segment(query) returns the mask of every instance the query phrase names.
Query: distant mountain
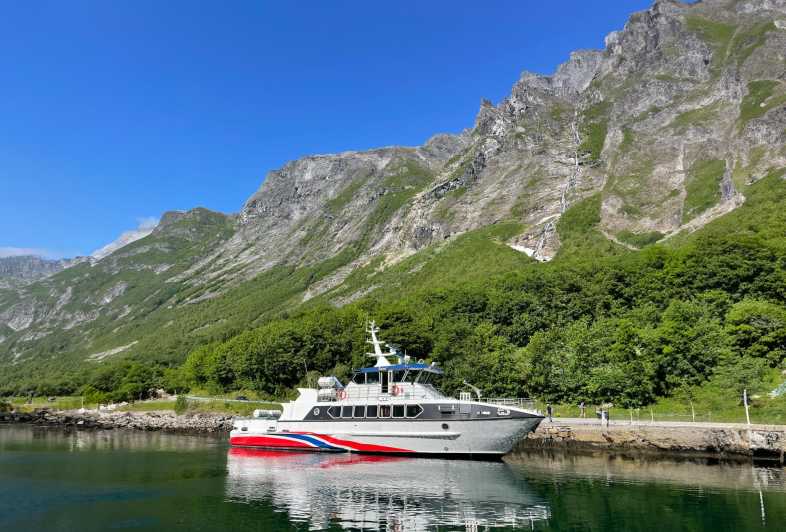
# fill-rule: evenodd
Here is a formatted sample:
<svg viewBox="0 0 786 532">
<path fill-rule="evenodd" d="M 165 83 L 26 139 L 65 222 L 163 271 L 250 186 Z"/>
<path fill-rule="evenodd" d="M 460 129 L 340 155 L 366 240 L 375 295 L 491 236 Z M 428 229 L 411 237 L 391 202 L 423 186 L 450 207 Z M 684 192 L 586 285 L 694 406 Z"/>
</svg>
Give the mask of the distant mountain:
<svg viewBox="0 0 786 532">
<path fill-rule="evenodd" d="M 576 51 L 552 76 L 523 73 L 508 97 L 496 105 L 484 100 L 472 128 L 455 135 L 437 135 L 420 147 L 396 147 L 304 157 L 270 173 L 236 216 L 201 209 L 167 214 L 150 233 L 117 249 L 105 248 L 93 263 L 82 263 L 52 275 L 61 265 L 15 266 L 16 276 L 41 276 L 28 286 L 0 286 L 0 382 L 25 376 L 43 364 L 67 370 L 122 355 L 177 362 L 194 346 L 221 339 L 313 300 L 340 306 L 382 290 L 397 290 L 428 282 L 428 275 L 486 276 L 537 260 L 568 259 L 575 253 L 627 253 L 698 230 L 743 205 L 749 185 L 786 168 L 786 2 L 771 0 L 706 0 L 691 4 L 664 0 L 631 17 L 623 29 L 607 36 L 605 50 Z M 483 261 L 484 271 L 473 271 L 481 252 L 493 258 Z M 584 228 L 569 234 L 567 226 Z"/>
<path fill-rule="evenodd" d="M 0 287 L 5 283 L 10 283 L 15 282 L 20 283 L 27 283 L 47 277 L 56 273 L 81 260 L 79 259 L 65 259 L 53 260 L 31 255 L 22 256 L 0 257 Z"/>
<path fill-rule="evenodd" d="M 110 243 L 95 251 L 91 255 L 92 258 L 98 260 L 107 256 L 119 249 L 150 234 L 155 228 L 158 222 L 154 219 L 147 219 L 142 221 L 137 229 L 126 231 L 121 234 L 117 239 Z"/>
</svg>

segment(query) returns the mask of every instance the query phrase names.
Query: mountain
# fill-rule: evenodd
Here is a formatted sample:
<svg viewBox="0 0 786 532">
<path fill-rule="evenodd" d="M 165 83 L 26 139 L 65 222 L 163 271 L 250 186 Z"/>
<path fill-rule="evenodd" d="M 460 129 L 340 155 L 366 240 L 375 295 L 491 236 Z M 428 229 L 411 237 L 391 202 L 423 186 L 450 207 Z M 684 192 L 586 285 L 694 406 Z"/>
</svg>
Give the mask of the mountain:
<svg viewBox="0 0 786 532">
<path fill-rule="evenodd" d="M 99 260 L 111 254 L 121 248 L 148 235 L 154 230 L 158 223 L 156 219 L 145 219 L 140 221 L 139 228 L 123 232 L 117 239 L 95 251 L 91 254 L 91 258 Z"/>
<path fill-rule="evenodd" d="M 0 257 L 0 288 L 5 287 L 9 287 L 13 284 L 19 285 L 29 283 L 47 277 L 84 260 L 84 258 L 68 259 L 60 259 L 54 260 L 32 255 Z"/>
<path fill-rule="evenodd" d="M 786 3 L 778 0 L 706 0 L 690 4 L 664 0 L 631 17 L 623 29 L 606 36 L 605 49 L 576 51 L 551 76 L 523 73 L 507 98 L 495 105 L 483 99 L 473 126 L 458 134 L 438 134 L 419 147 L 396 147 L 304 157 L 270 173 L 237 214 L 226 215 L 202 209 L 169 213 L 144 237 L 26 285 L 0 284 L 0 385 L 43 374 L 54 375 L 125 356 L 167 364 L 179 364 L 194 347 L 226 339 L 304 306 L 323 304 L 340 306 L 389 293 L 394 298 L 440 281 L 461 283 L 540 265 L 535 262 L 570 261 L 572 257 L 628 254 L 655 243 L 673 246 L 745 204 L 751 186 L 767 176 L 781 176 L 786 165 Z"/>
</svg>

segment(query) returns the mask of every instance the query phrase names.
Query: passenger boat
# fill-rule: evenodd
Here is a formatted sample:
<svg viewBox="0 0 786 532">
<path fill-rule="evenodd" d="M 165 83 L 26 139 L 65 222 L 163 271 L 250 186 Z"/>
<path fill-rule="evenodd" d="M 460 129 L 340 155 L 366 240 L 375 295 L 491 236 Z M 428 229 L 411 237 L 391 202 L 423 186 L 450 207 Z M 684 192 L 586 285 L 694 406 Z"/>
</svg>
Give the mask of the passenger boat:
<svg viewBox="0 0 786 532">
<path fill-rule="evenodd" d="M 283 404 L 283 411 L 256 411 L 253 418 L 235 420 L 230 436 L 230 445 L 237 447 L 253 447 L 283 450 L 349 452 L 404 455 L 423 455 L 477 457 L 497 457 L 508 453 L 516 443 L 539 425 L 543 417 L 529 401 L 517 399 L 482 399 L 481 391 L 469 385 L 477 396 L 474 400 L 469 392 L 462 392 L 458 399 L 445 396 L 435 387 L 435 382 L 444 372 L 434 363 L 414 362 L 407 356 L 402 356 L 389 345 L 387 354 L 382 349 L 384 343 L 377 338 L 378 329 L 372 321 L 369 331 L 374 352 L 368 354 L 377 360 L 374 366 L 355 370 L 349 383 L 344 385 L 334 376 L 318 378 L 317 388 L 298 388 L 298 399 Z M 388 360 L 396 356 L 395 364 Z"/>
</svg>

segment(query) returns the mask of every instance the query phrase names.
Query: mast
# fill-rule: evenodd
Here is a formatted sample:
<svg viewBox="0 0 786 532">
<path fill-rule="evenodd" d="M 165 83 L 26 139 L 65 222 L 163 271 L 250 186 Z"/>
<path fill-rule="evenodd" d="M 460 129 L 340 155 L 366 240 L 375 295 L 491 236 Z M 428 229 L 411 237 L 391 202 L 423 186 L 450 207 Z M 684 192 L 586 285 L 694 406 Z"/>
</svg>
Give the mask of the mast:
<svg viewBox="0 0 786 532">
<path fill-rule="evenodd" d="M 371 340 L 365 340 L 374 346 L 374 353 L 367 353 L 367 356 L 376 358 L 375 367 L 382 367 L 391 365 L 381 348 L 384 342 L 381 342 L 376 335 L 379 330 L 374 321 L 370 321 L 370 328 L 366 331 L 371 334 Z"/>
</svg>

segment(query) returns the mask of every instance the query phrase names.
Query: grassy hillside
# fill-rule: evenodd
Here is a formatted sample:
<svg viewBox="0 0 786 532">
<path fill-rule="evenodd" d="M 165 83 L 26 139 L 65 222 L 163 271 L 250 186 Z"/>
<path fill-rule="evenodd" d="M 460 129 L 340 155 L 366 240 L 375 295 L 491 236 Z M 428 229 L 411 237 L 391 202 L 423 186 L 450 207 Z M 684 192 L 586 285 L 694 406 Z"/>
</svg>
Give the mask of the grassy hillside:
<svg viewBox="0 0 786 532">
<path fill-rule="evenodd" d="M 368 315 L 379 319 L 386 338 L 399 344 L 411 354 L 437 360 L 449 370 L 448 389 L 457 389 L 462 379 L 470 379 L 491 394 L 532 395 L 554 401 L 612 401 L 623 407 L 640 407 L 672 397 L 723 393 L 736 399 L 743 386 L 757 392 L 775 384 L 786 355 L 786 314 L 783 272 L 786 186 L 779 171 L 749 187 L 747 204 L 696 233 L 683 235 L 639 252 L 626 251 L 598 238 L 593 222 L 598 200 L 591 198 L 573 207 L 560 224 L 560 238 L 572 253 L 545 265 L 510 256 L 505 248 L 496 248 L 492 234 L 480 232 L 456 240 L 420 268 L 417 255 L 391 270 L 350 281 L 353 290 L 375 278 L 382 288 L 340 309 L 324 306 L 300 311 L 229 340 L 200 349 L 189 358 L 184 377 L 197 384 L 216 388 L 249 387 L 271 395 L 280 395 L 303 379 L 303 362 L 309 370 L 346 374 L 348 366 L 363 364 L 363 321 Z M 493 264 L 503 265 L 506 275 L 477 275 Z M 279 360 L 284 365 L 262 368 L 271 360 Z"/>
<path fill-rule="evenodd" d="M 557 225 L 564 251 L 552 263 L 540 264 L 506 246 L 503 241 L 523 229 L 515 222 L 496 224 L 426 249 L 386 269 L 376 262 L 354 271 L 341 285 L 302 304 L 302 292 L 344 260 L 296 269 L 275 269 L 217 299 L 152 314 L 145 326 L 160 326 L 165 333 L 144 341 L 126 355 L 92 366 L 89 372 L 66 375 L 58 384 L 73 392 L 81 388 L 94 397 L 119 398 L 154 385 L 207 389 L 217 393 L 245 388 L 267 398 L 286 398 L 294 387 L 324 372 L 346 377 L 351 367 L 366 364 L 364 323 L 371 317 L 381 323 L 383 338 L 399 345 L 411 355 L 437 361 L 447 369 L 446 388 L 455 392 L 466 378 L 491 395 L 527 395 L 565 404 L 612 402 L 620 408 L 683 409 L 692 399 L 700 410 L 714 409 L 717 420 L 737 408 L 742 387 L 758 395 L 756 415 L 776 421 L 785 415 L 784 399 L 769 399 L 764 393 L 778 384 L 786 355 L 786 241 L 785 185 L 782 171 L 775 171 L 746 189 L 747 203 L 692 234 L 682 234 L 634 253 L 606 240 L 597 228 L 599 200 L 593 196 L 573 206 Z M 41 366 L 40 372 L 49 372 L 51 384 L 55 382 L 51 367 Z M 19 388 L 6 380 L 8 392 Z M 41 378 L 23 385 L 41 385 Z"/>
</svg>

